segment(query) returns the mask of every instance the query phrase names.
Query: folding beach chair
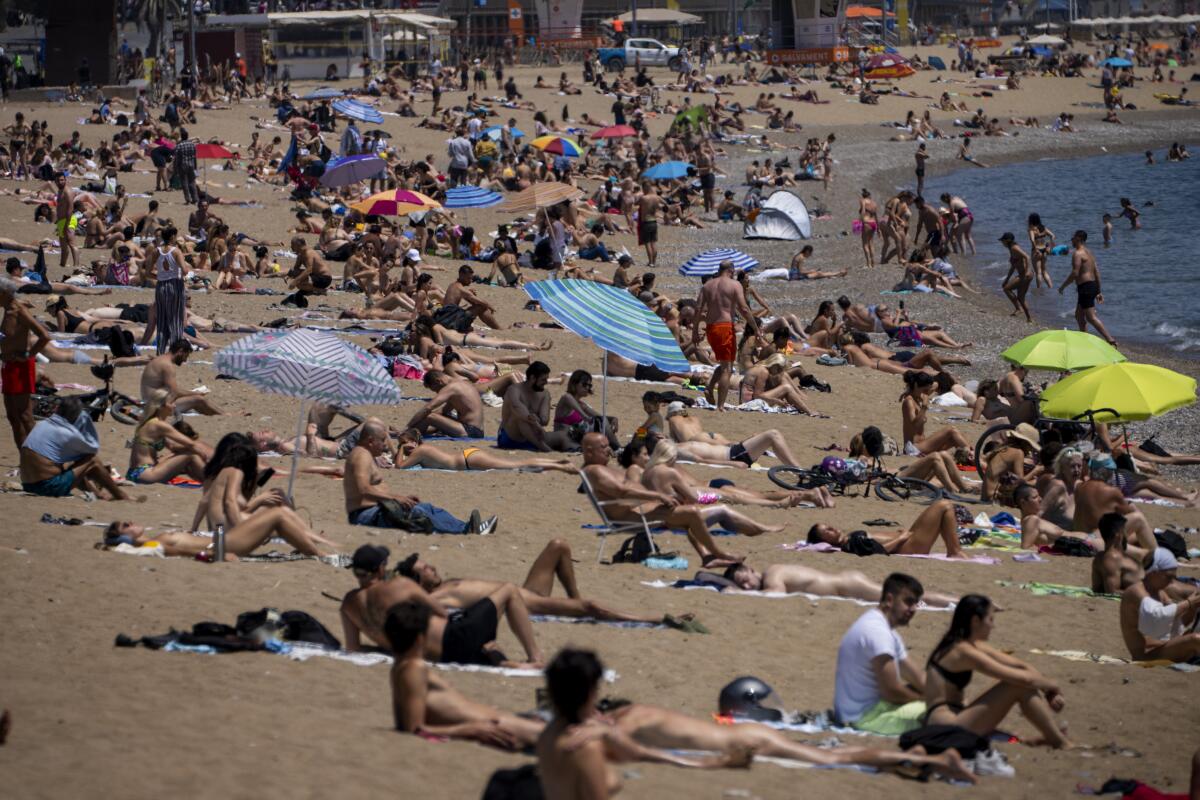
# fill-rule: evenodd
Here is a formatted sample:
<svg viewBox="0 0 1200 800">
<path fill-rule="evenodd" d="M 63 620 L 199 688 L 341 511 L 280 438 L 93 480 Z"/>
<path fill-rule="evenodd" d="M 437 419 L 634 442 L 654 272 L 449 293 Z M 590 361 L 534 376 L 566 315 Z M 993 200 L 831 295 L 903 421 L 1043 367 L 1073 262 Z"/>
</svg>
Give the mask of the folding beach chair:
<svg viewBox="0 0 1200 800">
<path fill-rule="evenodd" d="M 643 514 L 638 513 L 638 520 L 622 521 L 611 521 L 605 510 L 605 506 L 616 501 L 601 501 L 596 495 L 585 473 L 581 471 L 579 474 L 584 491 L 600 519 L 602 540 L 598 552 L 597 560 L 601 562 L 608 534 L 625 534 L 631 532 L 635 535 L 642 534 L 646 536 L 651 552 L 658 552 L 652 536 L 648 522 Z"/>
</svg>

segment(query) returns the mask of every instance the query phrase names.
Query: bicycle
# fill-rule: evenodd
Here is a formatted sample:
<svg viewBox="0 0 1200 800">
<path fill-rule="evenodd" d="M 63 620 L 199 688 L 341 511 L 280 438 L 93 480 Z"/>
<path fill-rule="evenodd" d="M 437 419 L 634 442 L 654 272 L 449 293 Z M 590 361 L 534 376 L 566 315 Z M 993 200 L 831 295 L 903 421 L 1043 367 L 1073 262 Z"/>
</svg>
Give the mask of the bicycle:
<svg viewBox="0 0 1200 800">
<path fill-rule="evenodd" d="M 931 483 L 913 478 L 902 477 L 884 470 L 877 460 L 860 475 L 848 470 L 841 474 L 831 473 L 818 467 L 808 469 L 781 465 L 769 468 L 768 477 L 772 482 L 786 490 L 809 489 L 825 487 L 834 495 L 845 496 L 848 489 L 861 483 L 865 484 L 862 496 L 867 497 L 873 489 L 877 497 L 888 502 L 911 501 L 924 505 L 929 505 L 944 497 L 959 502 L 979 502 L 975 499 L 959 496 Z"/>
<path fill-rule="evenodd" d="M 32 396 L 34 419 L 42 420 L 54 415 L 58 409 L 59 402 L 66 397 L 72 397 L 79 400 L 94 422 L 98 422 L 108 413 L 117 421 L 130 425 L 137 425 L 141 420 L 144 406 L 140 401 L 112 389 L 112 379 L 115 369 L 106 355 L 103 364 L 91 366 L 92 375 L 104 382 L 104 388 L 89 393 L 78 395 L 59 395 L 55 391 L 34 393 Z"/>
</svg>

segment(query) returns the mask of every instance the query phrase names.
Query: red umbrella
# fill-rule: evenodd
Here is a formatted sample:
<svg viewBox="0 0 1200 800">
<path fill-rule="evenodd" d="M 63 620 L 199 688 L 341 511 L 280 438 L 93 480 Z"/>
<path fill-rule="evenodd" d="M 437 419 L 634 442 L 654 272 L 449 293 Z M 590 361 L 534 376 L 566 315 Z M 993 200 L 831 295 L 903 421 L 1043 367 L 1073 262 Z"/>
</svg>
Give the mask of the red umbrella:
<svg viewBox="0 0 1200 800">
<path fill-rule="evenodd" d="M 196 159 L 229 159 L 234 158 L 234 154 L 223 146 L 218 144 L 212 144 L 202 143 L 196 145 Z"/>
<path fill-rule="evenodd" d="M 636 136 L 637 132 L 631 127 L 627 125 L 615 125 L 603 128 L 594 132 L 590 137 L 594 139 L 613 139 Z"/>
</svg>

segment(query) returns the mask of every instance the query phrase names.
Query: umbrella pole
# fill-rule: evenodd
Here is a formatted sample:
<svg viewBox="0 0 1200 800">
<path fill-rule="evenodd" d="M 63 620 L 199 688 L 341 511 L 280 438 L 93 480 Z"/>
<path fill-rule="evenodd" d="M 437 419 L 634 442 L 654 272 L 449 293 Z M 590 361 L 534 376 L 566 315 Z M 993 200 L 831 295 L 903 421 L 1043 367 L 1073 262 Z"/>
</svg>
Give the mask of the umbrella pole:
<svg viewBox="0 0 1200 800">
<path fill-rule="evenodd" d="M 302 399 L 299 410 L 292 461 L 287 493 L 287 497 L 290 502 L 293 498 L 293 491 L 297 470 L 298 472 L 298 463 L 301 447 L 301 437 L 304 430 L 306 417 L 305 412 L 305 404 Z"/>
<path fill-rule="evenodd" d="M 607 426 L 607 412 L 606 408 L 607 392 L 607 350 L 602 350 L 602 400 L 601 431 L 607 440 L 608 435 Z"/>
</svg>

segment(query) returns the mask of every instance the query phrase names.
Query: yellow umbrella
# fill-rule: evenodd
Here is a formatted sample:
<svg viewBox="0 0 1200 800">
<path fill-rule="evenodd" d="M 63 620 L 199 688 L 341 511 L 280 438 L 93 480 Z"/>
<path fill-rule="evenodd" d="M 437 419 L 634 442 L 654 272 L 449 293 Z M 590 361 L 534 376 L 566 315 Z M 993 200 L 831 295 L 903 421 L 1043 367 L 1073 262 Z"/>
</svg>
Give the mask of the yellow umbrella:
<svg viewBox="0 0 1200 800">
<path fill-rule="evenodd" d="M 427 211 L 443 207 L 437 201 L 419 192 L 401 189 L 394 189 L 378 193 L 350 206 L 364 215 L 400 216 L 415 212 Z"/>
<path fill-rule="evenodd" d="M 1044 416 L 1060 419 L 1071 419 L 1086 413 L 1108 410 L 1094 415 L 1095 422 L 1127 422 L 1147 419 L 1196 401 L 1197 382 L 1195 378 L 1153 365 L 1123 362 L 1089 368 L 1065 378 L 1046 389 L 1041 396 L 1041 411 Z"/>
</svg>

